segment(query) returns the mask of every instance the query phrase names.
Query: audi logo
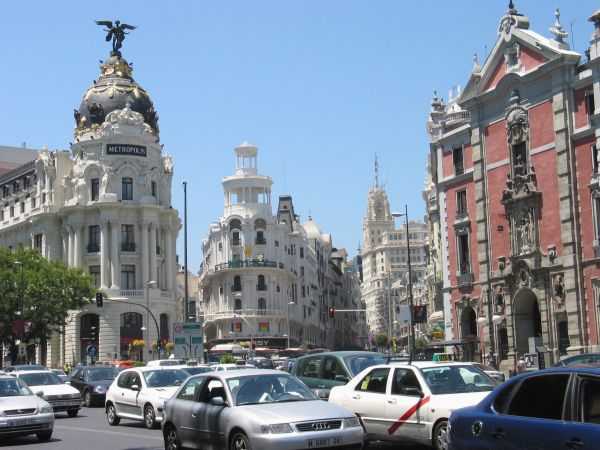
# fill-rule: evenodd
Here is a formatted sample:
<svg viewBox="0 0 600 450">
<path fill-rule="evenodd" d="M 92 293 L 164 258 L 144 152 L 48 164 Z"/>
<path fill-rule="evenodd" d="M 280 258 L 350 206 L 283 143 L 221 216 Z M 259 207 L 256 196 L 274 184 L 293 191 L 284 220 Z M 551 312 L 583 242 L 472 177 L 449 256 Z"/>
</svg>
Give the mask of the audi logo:
<svg viewBox="0 0 600 450">
<path fill-rule="evenodd" d="M 319 422 L 317 423 L 313 423 L 310 427 L 314 430 L 325 430 L 330 429 L 330 423 L 326 422 Z"/>
</svg>

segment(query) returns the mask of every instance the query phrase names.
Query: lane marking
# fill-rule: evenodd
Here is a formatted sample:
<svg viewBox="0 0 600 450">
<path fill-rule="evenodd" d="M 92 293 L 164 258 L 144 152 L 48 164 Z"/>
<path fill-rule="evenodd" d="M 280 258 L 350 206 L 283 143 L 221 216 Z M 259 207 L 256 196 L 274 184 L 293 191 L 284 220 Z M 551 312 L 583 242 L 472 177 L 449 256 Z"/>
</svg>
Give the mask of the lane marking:
<svg viewBox="0 0 600 450">
<path fill-rule="evenodd" d="M 103 434 L 115 435 L 122 436 L 130 438 L 136 438 L 149 439 L 163 441 L 163 437 L 153 436 L 146 436 L 142 434 L 138 435 L 138 434 L 118 432 L 116 431 L 98 430 L 86 428 L 73 427 L 65 426 L 56 426 L 55 424 L 54 428 L 55 430 L 60 429 L 69 430 L 88 433 L 91 432 Z"/>
<path fill-rule="evenodd" d="M 407 420 L 409 418 L 424 405 L 430 400 L 430 397 L 425 397 L 420 399 L 417 403 L 410 408 L 393 424 L 389 427 L 388 432 L 389 435 L 393 435 Z"/>
</svg>

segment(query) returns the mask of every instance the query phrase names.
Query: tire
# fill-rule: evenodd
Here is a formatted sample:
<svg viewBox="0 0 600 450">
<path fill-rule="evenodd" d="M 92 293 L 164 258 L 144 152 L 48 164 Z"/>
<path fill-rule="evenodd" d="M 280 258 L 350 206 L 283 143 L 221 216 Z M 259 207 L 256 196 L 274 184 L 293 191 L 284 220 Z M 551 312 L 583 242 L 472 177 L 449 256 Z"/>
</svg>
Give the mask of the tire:
<svg viewBox="0 0 600 450">
<path fill-rule="evenodd" d="M 51 439 L 52 435 L 52 431 L 48 431 L 50 432 L 42 432 L 36 433 L 37 438 L 39 442 L 47 442 Z"/>
<path fill-rule="evenodd" d="M 109 404 L 107 407 L 106 412 L 108 424 L 112 426 L 116 426 L 120 424 L 120 419 L 116 413 L 116 410 L 113 404 Z"/>
<path fill-rule="evenodd" d="M 147 405 L 144 409 L 144 423 L 146 427 L 146 428 L 151 429 L 155 428 L 157 424 L 156 421 L 156 417 L 154 409 L 151 405 Z"/>
<path fill-rule="evenodd" d="M 165 450 L 179 450 L 183 449 L 180 442 L 178 437 L 176 428 L 172 425 L 166 425 L 164 432 L 164 440 Z"/>
<path fill-rule="evenodd" d="M 448 439 L 447 432 L 448 424 L 447 420 L 443 420 L 438 423 L 435 427 L 434 432 L 432 438 L 432 445 L 435 450 L 448 450 Z"/>
<path fill-rule="evenodd" d="M 70 417 L 72 418 L 77 416 L 79 410 L 77 409 L 71 409 L 67 410 L 68 417 Z"/>
<path fill-rule="evenodd" d="M 245 434 L 237 430 L 234 434 L 230 442 L 230 447 L 229 445 L 230 450 L 251 450 L 250 442 Z"/>
<path fill-rule="evenodd" d="M 87 389 L 84 393 L 84 403 L 87 408 L 91 407 L 93 403 L 92 397 L 92 393 L 88 390 Z"/>
</svg>

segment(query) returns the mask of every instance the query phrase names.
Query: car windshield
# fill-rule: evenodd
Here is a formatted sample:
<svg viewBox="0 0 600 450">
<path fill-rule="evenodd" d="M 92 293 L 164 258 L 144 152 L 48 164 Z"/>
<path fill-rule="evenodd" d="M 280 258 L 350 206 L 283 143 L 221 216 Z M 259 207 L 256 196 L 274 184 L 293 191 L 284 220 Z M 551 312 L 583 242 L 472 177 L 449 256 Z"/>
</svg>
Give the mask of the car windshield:
<svg viewBox="0 0 600 450">
<path fill-rule="evenodd" d="M 25 396 L 34 395 L 27 385 L 22 381 L 16 378 L 0 378 L 0 397 Z"/>
<path fill-rule="evenodd" d="M 386 364 L 388 360 L 386 356 L 380 355 L 352 355 L 344 358 L 347 366 L 351 370 L 353 377 L 359 373 L 363 370 L 369 367 L 380 364 Z"/>
<path fill-rule="evenodd" d="M 64 383 L 52 372 L 47 372 L 45 373 L 23 373 L 19 375 L 19 378 L 25 383 L 30 386 L 53 385 L 59 385 Z"/>
<path fill-rule="evenodd" d="M 268 359 L 252 359 L 254 360 L 249 360 L 249 363 L 257 367 L 258 368 L 269 369 L 273 369 L 274 367 L 272 360 Z"/>
<path fill-rule="evenodd" d="M 490 377 L 480 370 L 473 366 L 468 365 L 462 366 L 439 366 L 420 369 L 432 393 L 436 395 L 472 392 L 479 392 L 492 391 L 497 385 Z"/>
<path fill-rule="evenodd" d="M 91 381 L 110 380 L 114 380 L 118 372 L 114 368 L 110 367 L 101 367 L 103 368 L 92 369 L 88 369 L 88 379 Z"/>
<path fill-rule="evenodd" d="M 62 376 L 66 376 L 66 374 L 63 370 L 57 369 L 52 369 L 52 372 L 56 374 L 57 375 Z"/>
<path fill-rule="evenodd" d="M 149 388 L 168 387 L 178 386 L 190 375 L 183 370 L 177 369 L 170 369 L 168 370 L 155 370 L 143 372 L 143 375 Z"/>
<path fill-rule="evenodd" d="M 261 403 L 276 403 L 319 400 L 314 393 L 298 380 L 292 376 L 267 374 L 269 375 L 260 375 L 244 376 L 227 379 L 227 383 L 234 399 L 236 406 Z"/>
</svg>

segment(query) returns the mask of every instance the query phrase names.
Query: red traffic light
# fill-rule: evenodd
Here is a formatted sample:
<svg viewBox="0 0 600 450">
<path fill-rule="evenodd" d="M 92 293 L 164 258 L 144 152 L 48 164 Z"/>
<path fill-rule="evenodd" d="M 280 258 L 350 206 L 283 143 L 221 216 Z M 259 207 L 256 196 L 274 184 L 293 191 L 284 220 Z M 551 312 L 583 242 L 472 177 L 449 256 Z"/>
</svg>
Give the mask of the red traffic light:
<svg viewBox="0 0 600 450">
<path fill-rule="evenodd" d="M 328 307 L 328 312 L 329 318 L 334 318 L 335 312 L 335 308 L 333 307 Z"/>
</svg>

